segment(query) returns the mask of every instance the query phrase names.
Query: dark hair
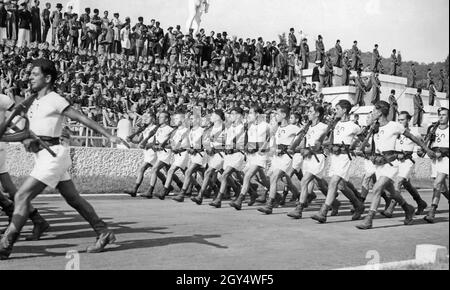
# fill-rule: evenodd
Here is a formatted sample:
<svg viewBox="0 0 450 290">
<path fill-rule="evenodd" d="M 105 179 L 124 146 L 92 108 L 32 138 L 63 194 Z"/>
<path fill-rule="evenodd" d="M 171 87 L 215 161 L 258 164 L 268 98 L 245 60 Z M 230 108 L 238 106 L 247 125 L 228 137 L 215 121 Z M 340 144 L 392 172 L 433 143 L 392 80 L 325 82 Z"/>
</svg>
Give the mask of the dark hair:
<svg viewBox="0 0 450 290">
<path fill-rule="evenodd" d="M 90 11 L 92 10 L 88 7 L 89 8 L 85 8 L 85 12 L 88 13 L 92 12 Z"/>
<path fill-rule="evenodd" d="M 292 115 L 297 119 L 300 121 L 301 121 L 301 114 L 297 112 L 294 112 Z"/>
<path fill-rule="evenodd" d="M 255 104 L 251 106 L 250 109 L 253 109 L 255 113 L 259 114 L 263 114 L 264 113 L 263 109 L 259 106 Z"/>
<path fill-rule="evenodd" d="M 407 120 L 409 121 L 413 118 L 412 117 L 409 112 L 405 111 L 402 111 L 398 114 L 401 115 L 406 115 Z"/>
<path fill-rule="evenodd" d="M 44 75 L 46 76 L 49 75 L 51 76 L 51 84 L 54 84 L 58 76 L 58 72 L 55 66 L 55 63 L 52 61 L 45 59 L 38 59 L 32 62 L 33 67 L 39 67 Z"/>
<path fill-rule="evenodd" d="M 225 115 L 223 111 L 223 110 L 218 109 L 213 112 L 213 113 L 219 116 L 222 120 L 223 121 L 225 121 Z"/>
<path fill-rule="evenodd" d="M 288 118 L 290 115 L 290 108 L 286 105 L 282 105 L 277 109 L 279 110 L 283 113 L 286 114 L 286 118 Z"/>
<path fill-rule="evenodd" d="M 319 104 L 313 104 L 312 106 L 314 110 L 314 111 L 319 113 L 319 120 L 322 120 L 324 116 L 325 112 L 325 111 L 324 107 Z"/>
<path fill-rule="evenodd" d="M 232 108 L 230 112 L 234 111 L 239 114 L 242 115 L 244 114 L 244 112 L 242 108 L 238 107 L 233 107 L 235 108 Z"/>
<path fill-rule="evenodd" d="M 388 103 L 384 101 L 380 101 L 375 104 L 375 109 L 379 110 L 385 118 L 386 117 L 389 115 L 390 107 L 389 103 Z"/>
<path fill-rule="evenodd" d="M 143 17 L 138 17 L 138 21 L 143 21 L 144 20 Z"/>
<path fill-rule="evenodd" d="M 422 89 L 420 88 L 418 88 L 417 91 L 418 93 L 422 93 Z"/>
<path fill-rule="evenodd" d="M 166 119 L 170 120 L 170 113 L 167 111 L 163 111 L 161 112 L 160 113 L 160 114 L 164 114 L 166 117 Z"/>
<path fill-rule="evenodd" d="M 391 94 L 395 94 L 397 92 L 395 90 L 391 90 Z"/>
<path fill-rule="evenodd" d="M 348 114 L 351 112 L 353 106 L 352 105 L 348 100 L 340 100 L 337 104 L 336 106 L 338 106 L 342 108 L 343 109 L 345 109 L 347 115 Z"/>
</svg>

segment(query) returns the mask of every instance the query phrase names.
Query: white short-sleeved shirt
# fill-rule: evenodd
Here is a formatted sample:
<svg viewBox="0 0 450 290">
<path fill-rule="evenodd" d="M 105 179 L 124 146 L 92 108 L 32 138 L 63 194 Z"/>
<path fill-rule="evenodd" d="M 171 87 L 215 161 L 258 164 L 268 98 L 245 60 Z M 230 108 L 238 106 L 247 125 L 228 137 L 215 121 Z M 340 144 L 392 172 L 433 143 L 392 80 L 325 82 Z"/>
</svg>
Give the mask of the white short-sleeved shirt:
<svg viewBox="0 0 450 290">
<path fill-rule="evenodd" d="M 403 135 L 401 135 L 397 138 L 396 145 L 396 149 L 394 150 L 401 152 L 411 152 L 415 150 L 416 144 L 410 139 Z"/>
<path fill-rule="evenodd" d="M 198 129 L 192 129 L 189 134 L 189 138 L 190 146 L 194 149 L 201 149 L 203 144 L 203 134 L 205 129 L 201 127 L 196 128 Z"/>
<path fill-rule="evenodd" d="M 42 136 L 54 138 L 60 138 L 62 131 L 64 118 L 63 113 L 70 105 L 68 101 L 55 92 L 52 92 L 44 96 L 35 100 L 28 111 L 27 117 L 28 116 L 30 123 L 30 130 L 34 132 L 38 136 Z"/>
<path fill-rule="evenodd" d="M 149 135 L 156 127 L 156 125 L 152 125 L 148 127 L 147 127 L 142 134 L 143 134 L 143 136 L 144 140 L 150 136 Z M 155 140 L 155 135 L 154 135 L 150 138 L 149 138 L 148 143 L 150 144 L 154 142 Z"/>
<path fill-rule="evenodd" d="M 314 126 L 311 126 L 308 131 L 306 135 L 306 147 L 311 147 L 315 146 L 315 144 L 326 131 L 327 131 L 328 127 L 329 126 L 324 123 L 320 122 Z"/>
<path fill-rule="evenodd" d="M 160 127 L 157 131 L 155 135 L 156 140 L 158 144 L 161 144 L 166 141 L 169 137 L 173 130 L 173 128 L 169 126 L 163 126 L 165 127 Z"/>
<path fill-rule="evenodd" d="M 244 132 L 244 125 L 240 124 L 236 126 L 230 126 L 226 131 L 226 140 L 225 145 L 226 143 L 226 148 L 231 149 L 242 149 L 244 146 L 245 135 Z M 237 138 L 236 141 L 236 145 L 235 147 L 234 139 Z"/>
<path fill-rule="evenodd" d="M 378 154 L 387 151 L 395 151 L 397 139 L 403 134 L 406 130 L 404 126 L 397 122 L 392 122 L 392 121 L 385 125 L 379 128 L 379 132 L 374 135 L 375 148 Z"/>
<path fill-rule="evenodd" d="M 360 129 L 358 125 L 351 121 L 346 121 L 348 122 L 338 122 L 334 130 L 334 144 L 338 144 L 340 145 L 343 143 L 347 145 L 351 145 L 355 136 L 359 133 Z"/>
<path fill-rule="evenodd" d="M 189 138 L 188 134 L 189 129 L 185 127 L 183 127 L 178 129 L 177 129 L 173 135 L 171 140 L 172 148 L 177 149 L 183 148 L 185 149 L 189 147 L 190 147 L 189 142 Z"/>
<path fill-rule="evenodd" d="M 125 139 L 131 134 L 132 130 L 132 124 L 130 120 L 128 119 L 120 119 L 117 125 L 117 136 L 123 139 Z"/>
<path fill-rule="evenodd" d="M 262 122 L 258 124 L 252 124 L 249 126 L 248 133 L 248 142 L 251 143 L 262 143 L 267 141 L 267 133 L 269 132 L 270 128 L 269 124 L 265 122 Z"/>
<path fill-rule="evenodd" d="M 14 106 L 14 101 L 9 97 L 5 95 L 1 94 L 0 95 L 0 124 L 6 121 L 6 111 L 7 111 L 12 108 L 13 104 Z M 0 150 L 4 149 L 6 147 L 5 143 L 0 142 Z"/>
<path fill-rule="evenodd" d="M 211 147 L 215 148 L 219 148 L 223 146 L 224 143 L 225 145 L 226 131 L 225 129 L 224 131 L 222 126 L 219 127 L 213 127 L 211 131 L 210 130 L 209 138 L 211 146 Z"/>
<path fill-rule="evenodd" d="M 285 127 L 279 127 L 275 135 L 275 141 L 276 145 L 287 145 L 287 146 L 291 145 L 294 140 L 296 136 L 300 131 L 300 127 L 293 125 L 289 125 Z"/>
<path fill-rule="evenodd" d="M 449 127 L 447 127 L 447 128 L 443 130 L 439 128 L 436 131 L 435 141 L 432 143 L 431 148 L 439 147 L 440 148 L 449 148 Z"/>
</svg>

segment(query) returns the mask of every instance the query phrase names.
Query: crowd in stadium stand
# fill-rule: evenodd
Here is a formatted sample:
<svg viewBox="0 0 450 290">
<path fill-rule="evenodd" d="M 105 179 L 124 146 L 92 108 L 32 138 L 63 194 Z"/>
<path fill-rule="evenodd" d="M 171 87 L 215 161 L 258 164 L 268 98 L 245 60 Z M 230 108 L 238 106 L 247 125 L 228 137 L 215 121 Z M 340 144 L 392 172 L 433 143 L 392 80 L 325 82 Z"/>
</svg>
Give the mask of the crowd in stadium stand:
<svg viewBox="0 0 450 290">
<path fill-rule="evenodd" d="M 100 14 L 100 10 L 87 8 L 82 15 L 63 10 L 63 5 L 57 4 L 54 10 L 48 2 L 42 10 L 39 1 L 0 1 L 0 92 L 19 100 L 31 94 L 28 80 L 31 70 L 31 62 L 38 58 L 48 58 L 56 63 L 61 75 L 57 83 L 57 91 L 90 117 L 108 127 L 117 127 L 120 119 L 129 119 L 133 126 L 138 124 L 142 116 L 156 114 L 162 111 L 173 112 L 180 109 L 189 112 L 198 107 L 204 116 L 216 109 L 228 110 L 239 105 L 244 109 L 257 102 L 269 115 L 276 106 L 282 103 L 290 105 L 294 112 L 303 113 L 313 103 L 321 103 L 331 115 L 331 104 L 323 102 L 321 88 L 333 85 L 333 66 L 343 68 L 344 85 L 353 84 L 362 88 L 362 95 L 378 84 L 376 79 L 360 83 L 358 79 L 350 78 L 350 70 L 360 70 L 364 68 L 356 41 L 350 50 L 344 51 L 337 40 L 335 54 L 326 52 L 321 35 L 315 41 L 315 53 L 310 52 L 308 40 L 302 32 L 298 42 L 295 30 L 291 29 L 287 37 L 276 42 L 266 42 L 262 39 L 243 39 L 223 33 L 207 32 L 202 29 L 197 35 L 192 31 L 184 34 L 179 26 L 163 29 L 158 21 L 152 20 L 147 25 L 141 16 L 133 26 L 128 16 L 123 22 L 120 13 L 115 13 L 111 18 L 107 10 Z M 312 83 L 306 83 L 302 77 L 302 69 L 313 69 Z M 376 73 L 381 69 L 376 54 L 370 70 Z M 400 60 L 395 58 L 391 74 L 395 75 Z M 358 105 L 365 105 L 362 100 Z"/>
</svg>

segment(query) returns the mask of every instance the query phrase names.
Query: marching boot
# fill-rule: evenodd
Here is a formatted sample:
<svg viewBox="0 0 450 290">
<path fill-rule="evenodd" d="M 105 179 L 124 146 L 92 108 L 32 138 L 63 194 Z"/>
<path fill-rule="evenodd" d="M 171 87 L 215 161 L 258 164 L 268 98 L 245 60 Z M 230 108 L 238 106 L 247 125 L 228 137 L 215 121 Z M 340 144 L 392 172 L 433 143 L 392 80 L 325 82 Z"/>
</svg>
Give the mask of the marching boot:
<svg viewBox="0 0 450 290">
<path fill-rule="evenodd" d="M 368 214 L 364 219 L 363 223 L 359 225 L 358 225 L 355 227 L 361 230 L 367 230 L 372 228 L 373 226 L 373 220 L 376 214 L 376 211 L 370 210 Z"/>
<path fill-rule="evenodd" d="M 8 228 L 5 233 L 2 237 L 0 241 L 0 260 L 7 260 L 12 252 L 14 243 L 18 240 L 20 233 L 17 232 L 13 233 L 11 232 L 10 228 Z"/>
<path fill-rule="evenodd" d="M 329 210 L 331 210 L 331 207 L 325 204 L 323 204 L 318 214 L 314 215 L 311 217 L 312 219 L 317 221 L 320 223 L 326 223 L 327 219 L 327 215 Z"/>
<path fill-rule="evenodd" d="M 181 203 L 182 201 L 183 203 L 186 195 L 186 191 L 182 189 L 180 193 L 175 197 L 173 199 L 174 201 L 179 202 Z"/>
<path fill-rule="evenodd" d="M 3 210 L 7 217 L 8 215 L 8 227 L 11 222 L 14 211 L 14 205 L 12 202 L 10 206 L 5 206 L 3 209 Z M 6 231 L 7 228 L 0 230 L 0 235 L 3 235 Z"/>
<path fill-rule="evenodd" d="M 397 206 L 397 202 L 396 201 L 392 199 L 390 203 L 390 204 L 386 210 L 382 210 L 381 209 L 380 214 L 387 218 L 392 218 L 393 216 L 394 211 L 396 206 Z"/>
<path fill-rule="evenodd" d="M 405 212 L 405 216 L 404 225 L 411 225 L 413 221 L 415 214 L 415 209 L 413 206 L 406 203 L 402 206 L 402 208 Z"/>
<path fill-rule="evenodd" d="M 241 210 L 242 208 L 242 204 L 245 199 L 245 196 L 241 194 L 242 195 L 239 195 L 235 201 L 230 202 L 230 206 L 236 209 L 237 210 Z"/>
<path fill-rule="evenodd" d="M 438 207 L 438 205 L 434 205 L 434 203 L 431 207 L 430 211 L 428 213 L 424 218 L 425 221 L 431 224 L 433 224 L 435 221 L 435 217 L 436 211 Z"/>
<path fill-rule="evenodd" d="M 247 205 L 249 206 L 253 206 L 255 204 L 258 197 L 258 195 L 259 194 L 255 193 L 250 192 L 250 200 L 249 200 Z"/>
<path fill-rule="evenodd" d="M 139 195 L 139 196 L 144 198 L 151 199 L 153 198 L 153 194 L 154 188 L 153 186 L 150 186 L 147 192 L 144 194 Z"/>
<path fill-rule="evenodd" d="M 219 193 L 213 202 L 212 201 L 209 205 L 216 208 L 221 208 L 221 204 L 222 200 L 224 194 L 223 193 Z"/>
<path fill-rule="evenodd" d="M 282 195 L 281 195 L 277 193 L 275 197 L 275 203 L 274 207 L 277 208 L 280 206 L 281 206 L 282 199 L 283 199 Z"/>
<path fill-rule="evenodd" d="M 336 199 L 332 204 L 332 210 L 330 216 L 338 216 L 340 207 L 341 206 L 341 202 L 340 201 Z"/>
<path fill-rule="evenodd" d="M 272 214 L 274 206 L 275 206 L 275 199 L 269 198 L 266 205 L 263 207 L 258 208 L 258 211 L 268 215 L 271 214 Z"/>
<path fill-rule="evenodd" d="M 33 223 L 33 228 L 32 233 L 30 236 L 26 237 L 26 241 L 38 241 L 44 232 L 46 232 L 50 227 L 49 223 L 39 214 L 37 209 L 35 209 L 29 216 Z"/>
<path fill-rule="evenodd" d="M 256 199 L 256 203 L 265 204 L 267 201 L 267 192 L 264 193 L 264 194 L 260 196 Z"/>
<path fill-rule="evenodd" d="M 286 200 L 289 193 L 289 191 L 287 187 L 285 187 L 282 195 L 282 198 L 279 204 L 280 206 L 284 206 L 286 204 Z"/>
<path fill-rule="evenodd" d="M 203 192 L 200 190 L 199 194 L 197 196 L 191 197 L 191 201 L 192 201 L 198 205 L 201 205 L 203 201 Z"/>
<path fill-rule="evenodd" d="M 360 220 L 363 214 L 364 214 L 365 208 L 365 204 L 358 199 L 357 199 L 353 202 L 354 212 L 352 216 L 352 221 Z"/>
<path fill-rule="evenodd" d="M 292 218 L 295 219 L 301 219 L 302 217 L 302 213 L 306 206 L 307 205 L 299 202 L 294 210 L 288 213 L 287 216 Z"/>
<path fill-rule="evenodd" d="M 423 215 L 425 211 L 428 206 L 428 204 L 423 200 L 417 202 L 418 206 L 417 210 L 415 214 L 418 215 Z"/>
<path fill-rule="evenodd" d="M 134 198 L 135 197 L 137 196 L 137 193 L 140 186 L 140 184 L 135 184 L 134 188 L 131 190 L 125 190 L 124 192 Z"/>
<path fill-rule="evenodd" d="M 89 246 L 86 251 L 88 252 L 86 253 L 98 253 L 103 252 L 106 246 L 115 242 L 116 238 L 114 234 L 111 230 L 108 229 L 106 230 L 100 234 L 95 243 L 93 246 Z"/>
<path fill-rule="evenodd" d="M 194 187 L 192 183 L 191 183 L 188 188 L 184 193 L 185 198 L 186 197 L 188 197 L 192 196 L 192 194 Z M 181 191 L 183 191 L 182 188 L 181 186 Z"/>
<path fill-rule="evenodd" d="M 295 202 L 299 199 L 300 195 L 299 193 L 293 193 L 292 198 L 291 196 L 290 202 Z"/>
<path fill-rule="evenodd" d="M 307 200 L 307 207 L 309 207 L 314 200 L 317 199 L 317 195 L 313 192 L 312 193 L 308 195 Z"/>
<path fill-rule="evenodd" d="M 156 193 L 155 195 L 161 200 L 165 200 L 166 196 L 168 196 L 170 192 L 170 188 L 165 188 L 165 186 L 162 192 L 163 193 Z"/>
</svg>

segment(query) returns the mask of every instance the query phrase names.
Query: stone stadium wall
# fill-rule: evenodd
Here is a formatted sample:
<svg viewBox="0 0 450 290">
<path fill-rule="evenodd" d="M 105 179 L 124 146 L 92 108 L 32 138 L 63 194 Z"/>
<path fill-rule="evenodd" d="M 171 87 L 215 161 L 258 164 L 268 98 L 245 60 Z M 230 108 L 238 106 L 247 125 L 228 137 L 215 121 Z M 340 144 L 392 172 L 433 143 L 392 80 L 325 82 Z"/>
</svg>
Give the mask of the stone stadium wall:
<svg viewBox="0 0 450 290">
<path fill-rule="evenodd" d="M 73 163 L 70 173 L 78 188 L 81 193 L 120 193 L 134 185 L 136 172 L 142 164 L 143 160 L 143 151 L 136 149 L 129 150 L 98 148 L 87 148 L 71 147 L 71 156 Z M 22 145 L 9 145 L 7 149 L 7 165 L 15 183 L 20 184 L 31 171 L 33 164 L 33 155 L 25 152 Z M 415 169 L 413 173 L 413 183 L 430 186 L 431 165 L 429 159 L 417 159 Z M 357 161 L 351 169 L 351 178 L 359 189 L 361 179 L 364 172 L 363 160 L 357 157 Z M 149 179 L 147 171 L 147 176 L 140 190 L 145 190 L 148 186 Z M 53 191 L 47 190 L 46 193 L 53 193 Z"/>
</svg>

